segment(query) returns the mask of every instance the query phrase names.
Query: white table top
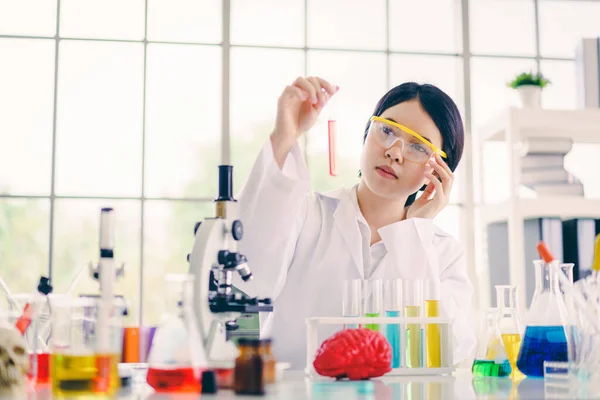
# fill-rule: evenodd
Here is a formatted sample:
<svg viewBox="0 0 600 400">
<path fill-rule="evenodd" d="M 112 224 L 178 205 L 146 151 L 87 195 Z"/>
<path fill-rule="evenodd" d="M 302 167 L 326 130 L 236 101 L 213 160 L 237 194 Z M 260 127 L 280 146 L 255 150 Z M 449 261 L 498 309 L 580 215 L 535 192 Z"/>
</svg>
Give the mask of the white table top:
<svg viewBox="0 0 600 400">
<path fill-rule="evenodd" d="M 311 399 L 344 400 L 381 400 L 394 399 L 411 400 L 464 399 L 548 399 L 578 398 L 571 394 L 566 396 L 563 389 L 557 390 L 545 384 L 544 379 L 527 379 L 514 383 L 508 378 L 474 378 L 469 370 L 457 370 L 452 376 L 394 377 L 357 382 L 328 380 L 324 379 L 311 380 L 300 371 L 286 371 L 282 381 L 267 388 L 265 397 L 247 396 L 236 396 L 232 390 L 222 390 L 214 395 L 202 395 L 201 399 L 252 399 L 263 398 L 269 400 L 274 399 L 297 400 Z M 199 398 L 199 395 L 157 394 L 153 390 L 145 385 L 126 391 L 120 391 L 118 399 L 186 399 Z M 28 393 L 28 399 L 52 399 L 50 388 L 46 386 Z M 590 398 L 600 398 L 600 394 Z"/>
</svg>

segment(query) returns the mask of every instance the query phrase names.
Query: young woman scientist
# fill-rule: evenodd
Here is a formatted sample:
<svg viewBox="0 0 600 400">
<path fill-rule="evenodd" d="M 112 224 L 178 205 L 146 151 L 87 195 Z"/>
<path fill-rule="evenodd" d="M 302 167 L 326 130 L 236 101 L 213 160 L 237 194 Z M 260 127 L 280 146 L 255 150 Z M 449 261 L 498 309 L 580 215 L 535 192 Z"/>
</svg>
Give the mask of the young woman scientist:
<svg viewBox="0 0 600 400">
<path fill-rule="evenodd" d="M 464 140 L 462 120 L 455 103 L 436 86 L 406 83 L 393 88 L 381 98 L 367 124 L 360 163 L 361 177 L 358 185 L 325 193 L 309 192 L 309 175 L 298 144 L 299 137 L 310 129 L 328 101 L 339 89 L 320 77 L 299 78 L 284 90 L 279 98 L 275 128 L 262 150 L 238 199 L 245 232 L 239 250 L 247 256 L 255 278 L 242 286 L 249 294 L 273 298 L 275 311 L 261 320 L 261 333 L 269 332 L 274 339 L 274 351 L 278 360 L 291 363 L 294 369 L 304 368 L 306 361 L 306 331 L 305 318 L 315 316 L 342 316 L 342 284 L 349 279 L 428 279 L 436 282 L 440 293 L 441 314 L 455 318 L 453 331 L 454 361 L 458 362 L 468 356 L 475 344 L 474 331 L 470 315 L 472 287 L 467 276 L 464 251 L 456 240 L 433 224 L 432 219 L 447 205 L 454 178 L 453 173 L 462 155 Z M 417 192 L 426 185 L 423 195 L 416 199 Z M 354 140 L 340 136 L 337 140 Z"/>
</svg>

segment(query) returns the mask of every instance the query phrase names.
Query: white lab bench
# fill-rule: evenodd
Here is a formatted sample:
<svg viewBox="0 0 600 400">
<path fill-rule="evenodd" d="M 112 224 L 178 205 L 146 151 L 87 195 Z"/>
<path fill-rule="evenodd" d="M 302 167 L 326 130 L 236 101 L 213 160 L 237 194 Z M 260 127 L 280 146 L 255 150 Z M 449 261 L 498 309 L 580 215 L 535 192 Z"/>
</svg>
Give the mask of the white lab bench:
<svg viewBox="0 0 600 400">
<path fill-rule="evenodd" d="M 366 400 L 387 400 L 395 399 L 410 400 L 463 399 L 548 399 L 569 398 L 556 394 L 544 384 L 544 379 L 527 379 L 514 383 L 508 378 L 474 378 L 469 370 L 459 370 L 450 376 L 426 376 L 394 377 L 355 382 L 324 379 L 311 380 L 301 371 L 286 371 L 281 382 L 268 387 L 266 395 L 261 397 L 253 396 L 236 396 L 232 390 L 222 390 L 213 395 L 156 394 L 146 385 L 135 387 L 128 391 L 121 391 L 118 395 L 117 399 L 191 399 L 195 398 L 210 399 L 270 399 L 302 400 L 306 399 L 351 400 L 357 399 Z M 45 386 L 27 394 L 29 399 L 52 399 L 50 387 Z"/>
</svg>

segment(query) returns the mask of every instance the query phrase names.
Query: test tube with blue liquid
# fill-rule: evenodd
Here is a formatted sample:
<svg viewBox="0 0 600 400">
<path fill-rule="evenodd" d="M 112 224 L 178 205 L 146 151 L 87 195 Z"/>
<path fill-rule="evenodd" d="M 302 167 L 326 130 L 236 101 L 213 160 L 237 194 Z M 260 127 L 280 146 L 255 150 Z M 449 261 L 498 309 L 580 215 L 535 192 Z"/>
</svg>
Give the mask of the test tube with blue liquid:
<svg viewBox="0 0 600 400">
<path fill-rule="evenodd" d="M 422 359 L 422 332 L 420 323 L 406 323 L 406 337 L 405 354 L 406 366 L 409 368 L 420 368 L 423 366 Z M 403 287 L 405 317 L 410 318 L 421 318 L 421 312 L 423 281 L 419 279 L 413 280 L 403 280 Z"/>
<path fill-rule="evenodd" d="M 386 317 L 401 317 L 403 301 L 402 294 L 402 279 L 391 279 L 384 282 L 384 311 Z M 401 344 L 400 325 L 396 323 L 386 324 L 386 337 L 392 349 L 392 368 L 400 368 L 401 364 Z"/>
<path fill-rule="evenodd" d="M 362 283 L 364 282 L 360 279 L 353 279 L 344 281 L 343 291 L 342 314 L 343 317 L 351 317 L 356 318 L 361 316 L 362 310 Z M 351 329 L 358 328 L 358 324 L 344 324 L 344 329 Z"/>
</svg>

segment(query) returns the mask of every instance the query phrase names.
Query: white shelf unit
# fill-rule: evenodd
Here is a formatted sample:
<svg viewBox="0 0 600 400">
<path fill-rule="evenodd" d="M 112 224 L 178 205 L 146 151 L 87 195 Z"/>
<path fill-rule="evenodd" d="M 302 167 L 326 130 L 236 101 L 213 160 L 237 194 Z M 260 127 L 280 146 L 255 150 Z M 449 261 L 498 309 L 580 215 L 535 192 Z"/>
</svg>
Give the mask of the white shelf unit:
<svg viewBox="0 0 600 400">
<path fill-rule="evenodd" d="M 508 200 L 497 204 L 484 204 L 477 207 L 475 220 L 479 235 L 477 262 L 477 270 L 479 278 L 480 299 L 489 299 L 489 272 L 487 264 L 487 244 L 485 239 L 486 225 L 491 222 L 508 221 L 509 265 L 510 284 L 519 286 L 518 295 L 522 304 L 525 298 L 524 236 L 524 220 L 528 218 L 551 216 L 565 218 L 589 217 L 600 218 L 600 200 L 574 196 L 541 196 L 534 198 L 524 198 L 519 195 L 521 168 L 521 146 L 526 139 L 538 137 L 549 138 L 569 137 L 576 143 L 600 143 L 600 109 L 556 110 L 507 108 L 491 119 L 478 131 L 477 145 L 480 169 L 483 165 L 483 147 L 486 142 L 494 141 L 505 143 L 509 160 L 509 186 Z M 480 187 L 483 200 L 484 176 L 480 173 Z M 485 307 L 487 300 L 480 303 Z"/>
</svg>

